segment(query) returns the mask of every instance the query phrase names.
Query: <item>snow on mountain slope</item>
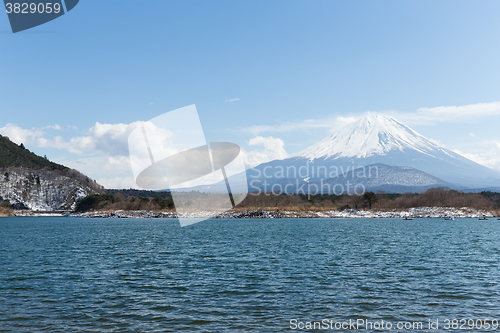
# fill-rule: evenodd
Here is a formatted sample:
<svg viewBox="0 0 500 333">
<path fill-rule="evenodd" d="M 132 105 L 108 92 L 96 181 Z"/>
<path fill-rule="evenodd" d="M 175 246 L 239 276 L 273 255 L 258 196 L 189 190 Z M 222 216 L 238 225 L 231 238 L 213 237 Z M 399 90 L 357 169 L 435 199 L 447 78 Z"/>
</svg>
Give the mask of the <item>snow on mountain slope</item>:
<svg viewBox="0 0 500 333">
<path fill-rule="evenodd" d="M 269 171 L 281 167 L 287 167 L 291 166 L 297 169 L 305 165 L 310 169 L 321 167 L 325 167 L 329 169 L 337 167 L 360 167 L 379 163 L 391 166 L 405 166 L 414 168 L 439 178 L 450 184 L 454 184 L 471 188 L 485 186 L 492 186 L 500 177 L 500 173 L 479 164 L 451 151 L 437 145 L 415 131 L 391 117 L 379 115 L 370 115 L 349 125 L 332 135 L 311 146 L 295 155 L 283 160 L 277 160 L 262 164 L 254 168 L 255 173 L 263 172 L 266 167 Z"/>
<path fill-rule="evenodd" d="M 288 193 L 297 193 L 303 184 L 329 184 L 332 189 L 335 184 L 346 185 L 338 183 L 349 179 L 352 184 L 362 185 L 366 188 L 394 191 L 414 191 L 435 186 L 448 186 L 458 189 L 498 186 L 500 173 L 472 161 L 462 156 L 435 144 L 428 139 L 391 117 L 376 115 L 370 115 L 351 124 L 334 134 L 326 138 L 295 155 L 285 159 L 266 162 L 248 170 L 245 177 L 238 175 L 232 177 L 232 182 L 248 187 L 250 192 L 260 189 L 266 191 L 283 189 Z M 351 179 L 337 176 L 344 174 L 349 175 L 349 171 L 376 165 L 381 172 L 372 177 Z M 225 191 L 225 183 L 220 183 L 220 189 Z"/>
<path fill-rule="evenodd" d="M 96 194 L 97 192 L 89 186 L 62 174 L 59 170 L 36 170 L 24 168 L 0 168 L 0 202 L 6 200 L 17 209 L 27 209 L 37 211 L 74 210 L 76 206 L 77 201 L 85 197 L 90 194 Z"/>
<path fill-rule="evenodd" d="M 384 155 L 392 150 L 404 151 L 406 149 L 412 149 L 425 154 L 435 157 L 437 152 L 448 154 L 446 150 L 436 145 L 418 133 L 391 117 L 380 115 L 370 115 L 345 127 L 338 132 L 328 137 L 298 153 L 295 157 L 303 157 L 313 160 L 317 158 L 330 158 L 349 157 L 364 158 L 376 155 Z"/>
</svg>

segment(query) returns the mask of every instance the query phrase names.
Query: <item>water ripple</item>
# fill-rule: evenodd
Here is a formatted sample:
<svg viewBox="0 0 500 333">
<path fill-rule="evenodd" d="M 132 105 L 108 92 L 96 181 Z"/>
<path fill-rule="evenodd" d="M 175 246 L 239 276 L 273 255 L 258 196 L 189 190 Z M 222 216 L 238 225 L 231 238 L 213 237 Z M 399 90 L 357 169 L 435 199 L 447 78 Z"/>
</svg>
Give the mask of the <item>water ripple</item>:
<svg viewBox="0 0 500 333">
<path fill-rule="evenodd" d="M 459 218 L 452 223 L 436 219 L 405 221 L 394 219 L 277 219 L 212 220 L 181 229 L 175 220 L 93 220 L 70 218 L 1 218 L 0 224 L 0 332 L 27 332 L 147 332 L 151 331 L 172 332 L 280 332 L 289 329 L 291 319 L 309 321 L 326 319 L 343 320 L 356 319 L 425 322 L 439 318 L 499 318 L 500 308 L 500 223 Z"/>
</svg>

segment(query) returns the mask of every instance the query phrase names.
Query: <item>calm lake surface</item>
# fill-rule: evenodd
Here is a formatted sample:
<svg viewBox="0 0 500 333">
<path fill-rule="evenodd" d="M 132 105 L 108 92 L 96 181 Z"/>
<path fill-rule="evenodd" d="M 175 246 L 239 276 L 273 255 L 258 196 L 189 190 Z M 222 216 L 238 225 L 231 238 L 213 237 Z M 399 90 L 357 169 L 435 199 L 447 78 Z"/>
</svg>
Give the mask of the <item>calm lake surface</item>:
<svg viewBox="0 0 500 333">
<path fill-rule="evenodd" d="M 179 332 L 276 332 L 291 331 L 290 319 L 302 322 L 328 320 L 343 322 L 357 319 L 392 322 L 425 322 L 439 320 L 439 331 L 446 331 L 444 319 L 500 319 L 500 220 L 459 219 L 452 221 L 437 219 L 417 219 L 410 221 L 398 219 L 249 219 L 211 220 L 181 228 L 176 220 L 46 218 L 0 218 L 0 331 L 25 332 Z M 475 327 L 473 331 L 500 331 Z"/>
</svg>

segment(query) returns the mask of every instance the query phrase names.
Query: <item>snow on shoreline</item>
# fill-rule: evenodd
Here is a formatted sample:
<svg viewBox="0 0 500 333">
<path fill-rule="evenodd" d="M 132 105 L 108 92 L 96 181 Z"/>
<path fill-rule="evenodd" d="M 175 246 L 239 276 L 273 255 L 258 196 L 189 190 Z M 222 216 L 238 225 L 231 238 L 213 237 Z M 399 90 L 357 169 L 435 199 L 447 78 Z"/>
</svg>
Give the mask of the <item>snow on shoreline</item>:
<svg viewBox="0 0 500 333">
<path fill-rule="evenodd" d="M 420 207 L 416 208 L 410 208 L 403 210 L 380 211 L 370 210 L 346 210 L 340 211 L 336 210 L 324 211 L 291 211 L 269 210 L 261 210 L 229 211 L 218 214 L 215 218 L 443 218 L 447 217 L 464 218 L 497 217 L 496 212 L 481 210 L 465 207 L 460 208 L 444 207 Z M 180 217 L 189 218 L 204 218 L 216 215 L 213 211 L 203 211 L 195 213 L 160 212 L 144 211 L 130 211 L 118 210 L 116 211 L 100 211 L 80 213 L 65 213 L 51 214 L 26 211 L 14 211 L 14 216 L 66 216 L 84 218 L 176 218 Z"/>
</svg>

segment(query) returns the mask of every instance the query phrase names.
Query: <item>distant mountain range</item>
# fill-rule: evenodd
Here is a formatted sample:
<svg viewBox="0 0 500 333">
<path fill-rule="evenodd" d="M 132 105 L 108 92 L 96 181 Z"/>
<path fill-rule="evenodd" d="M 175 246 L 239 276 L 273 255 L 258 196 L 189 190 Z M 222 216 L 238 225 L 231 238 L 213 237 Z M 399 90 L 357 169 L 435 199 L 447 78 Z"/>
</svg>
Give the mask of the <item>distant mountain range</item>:
<svg viewBox="0 0 500 333">
<path fill-rule="evenodd" d="M 300 193 L 305 189 L 324 191 L 334 193 L 341 191 L 343 185 L 344 191 L 356 188 L 376 191 L 380 190 L 391 192 L 420 192 L 432 187 L 444 186 L 461 190 L 468 190 L 476 188 L 486 188 L 491 189 L 500 186 L 500 173 L 481 165 L 438 145 L 391 117 L 379 115 L 370 115 L 353 123 L 293 156 L 282 160 L 276 160 L 259 165 L 246 171 L 247 182 L 241 174 L 230 178 L 231 188 L 236 192 L 248 187 L 249 191 Z M 216 192 L 225 190 L 225 183 L 198 187 L 196 189 Z M 367 172 L 365 177 L 361 171 Z"/>
<path fill-rule="evenodd" d="M 343 185 L 345 190 L 347 190 L 347 183 L 351 184 L 348 191 L 359 193 L 361 188 L 367 191 L 383 191 L 391 193 L 422 192 L 430 188 L 443 187 L 448 187 L 451 185 L 438 178 L 414 168 L 402 166 L 390 166 L 382 164 L 374 164 L 366 167 L 361 167 L 337 177 L 318 182 L 310 182 L 313 184 L 317 184 L 319 189 L 323 186 L 324 191 L 328 193 L 333 193 L 341 191 L 339 185 Z M 334 188 L 337 184 L 338 189 Z"/>
</svg>

